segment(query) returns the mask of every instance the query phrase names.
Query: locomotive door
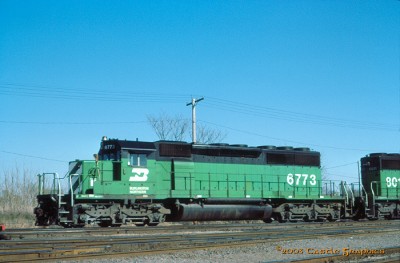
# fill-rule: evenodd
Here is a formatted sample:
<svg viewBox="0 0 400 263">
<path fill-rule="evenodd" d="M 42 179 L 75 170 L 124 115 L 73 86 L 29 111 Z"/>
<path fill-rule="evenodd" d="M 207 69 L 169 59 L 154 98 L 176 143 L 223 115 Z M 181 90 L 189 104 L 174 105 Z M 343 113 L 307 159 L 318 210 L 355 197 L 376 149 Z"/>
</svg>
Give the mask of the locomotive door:
<svg viewBox="0 0 400 263">
<path fill-rule="evenodd" d="M 192 192 L 194 188 L 195 184 L 194 166 L 193 162 L 178 161 L 173 159 L 171 161 L 171 191 L 174 198 L 178 196 L 185 197 L 192 196 Z"/>
</svg>

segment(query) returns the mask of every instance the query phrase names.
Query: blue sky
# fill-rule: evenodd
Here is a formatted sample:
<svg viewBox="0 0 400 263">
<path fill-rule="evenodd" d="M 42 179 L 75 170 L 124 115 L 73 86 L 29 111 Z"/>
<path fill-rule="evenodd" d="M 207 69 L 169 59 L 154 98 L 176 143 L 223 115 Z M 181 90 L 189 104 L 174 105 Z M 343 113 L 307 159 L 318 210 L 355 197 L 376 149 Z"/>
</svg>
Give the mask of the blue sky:
<svg viewBox="0 0 400 263">
<path fill-rule="evenodd" d="M 67 170 L 69 160 L 90 159 L 97 150 L 102 136 L 124 139 L 158 140 L 146 120 L 146 115 L 158 115 L 163 112 L 191 118 L 190 108 L 185 105 L 193 98 L 205 97 L 197 106 L 198 123 L 227 132 L 225 142 L 234 144 L 292 146 L 305 146 L 321 152 L 323 164 L 328 177 L 335 180 L 357 181 L 357 161 L 370 152 L 400 152 L 400 1 L 122 1 L 23 1 L 1 0 L 0 6 L 0 169 L 24 168 L 34 172 L 55 171 L 63 175 Z"/>
</svg>

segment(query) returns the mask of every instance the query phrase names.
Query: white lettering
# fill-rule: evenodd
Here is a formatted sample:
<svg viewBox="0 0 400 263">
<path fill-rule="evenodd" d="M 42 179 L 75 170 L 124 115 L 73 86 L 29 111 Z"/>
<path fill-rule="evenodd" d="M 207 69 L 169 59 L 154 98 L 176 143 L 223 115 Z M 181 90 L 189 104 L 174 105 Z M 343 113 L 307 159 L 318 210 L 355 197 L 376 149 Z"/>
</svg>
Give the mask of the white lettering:
<svg viewBox="0 0 400 263">
<path fill-rule="evenodd" d="M 312 186 L 316 185 L 316 175 L 312 174 L 310 176 L 310 185 L 314 185 Z"/>
<path fill-rule="evenodd" d="M 129 189 L 130 194 L 146 194 L 149 189 L 149 187 L 136 187 L 130 186 Z"/>
<path fill-rule="evenodd" d="M 115 149 L 115 145 L 106 145 L 105 144 L 104 149 L 109 150 Z"/>
<path fill-rule="evenodd" d="M 130 176 L 129 181 L 134 182 L 143 182 L 148 180 L 148 176 L 149 170 L 146 168 L 133 168 L 132 170 L 133 176 Z"/>
<path fill-rule="evenodd" d="M 398 185 L 399 180 L 400 182 L 400 178 L 398 179 L 395 177 L 386 177 L 386 183 L 387 187 L 390 187 L 388 188 L 392 187 L 396 188 Z"/>
<path fill-rule="evenodd" d="M 293 174 L 289 173 L 287 176 L 287 182 L 289 185 L 293 185 L 294 181 L 293 176 Z"/>
<path fill-rule="evenodd" d="M 307 174 L 295 174 L 289 173 L 287 176 L 287 183 L 290 185 L 300 186 L 299 185 L 305 186 L 308 184 L 313 186 L 316 185 L 316 175 L 312 174 L 311 175 Z"/>
</svg>

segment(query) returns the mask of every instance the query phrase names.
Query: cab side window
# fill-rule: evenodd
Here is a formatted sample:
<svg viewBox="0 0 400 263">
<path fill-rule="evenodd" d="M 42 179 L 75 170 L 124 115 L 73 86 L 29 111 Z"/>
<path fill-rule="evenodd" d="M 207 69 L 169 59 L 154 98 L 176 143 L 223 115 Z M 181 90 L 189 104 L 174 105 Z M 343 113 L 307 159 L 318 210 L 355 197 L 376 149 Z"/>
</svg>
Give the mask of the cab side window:
<svg viewBox="0 0 400 263">
<path fill-rule="evenodd" d="M 131 166 L 140 167 L 146 167 L 147 165 L 147 158 L 146 154 L 139 154 L 131 153 L 130 156 L 130 161 L 129 165 Z"/>
</svg>

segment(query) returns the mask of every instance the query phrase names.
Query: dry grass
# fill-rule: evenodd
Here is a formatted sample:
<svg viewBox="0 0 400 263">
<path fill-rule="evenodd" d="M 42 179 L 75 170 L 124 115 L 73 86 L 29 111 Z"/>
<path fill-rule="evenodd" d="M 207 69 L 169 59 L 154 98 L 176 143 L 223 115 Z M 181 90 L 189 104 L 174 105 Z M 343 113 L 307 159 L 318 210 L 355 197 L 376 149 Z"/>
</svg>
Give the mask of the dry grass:
<svg viewBox="0 0 400 263">
<path fill-rule="evenodd" d="M 36 198 L 38 191 L 38 184 L 36 176 L 30 171 L 26 169 L 15 168 L 11 170 L 3 171 L 3 176 L 0 176 L 0 223 L 5 224 L 7 228 L 28 227 L 34 225 L 35 218 L 34 220 L 33 210 L 37 203 Z"/>
</svg>

